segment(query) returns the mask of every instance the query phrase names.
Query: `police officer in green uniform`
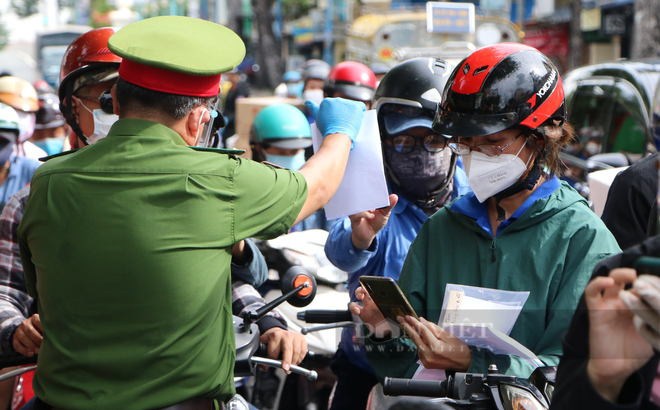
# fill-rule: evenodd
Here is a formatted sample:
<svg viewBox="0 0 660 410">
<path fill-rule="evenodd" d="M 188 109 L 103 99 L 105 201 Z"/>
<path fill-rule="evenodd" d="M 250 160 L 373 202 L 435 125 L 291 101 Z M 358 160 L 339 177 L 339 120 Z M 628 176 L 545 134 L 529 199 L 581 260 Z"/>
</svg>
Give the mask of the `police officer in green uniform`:
<svg viewBox="0 0 660 410">
<path fill-rule="evenodd" d="M 139 21 L 118 31 L 107 43 L 111 51 L 123 58 L 116 87 L 112 91 L 114 108 L 119 117 L 104 140 L 69 154 L 52 158 L 36 172 L 19 234 L 19 241 L 28 290 L 38 303 L 44 336 L 33 386 L 41 407 L 75 409 L 164 409 L 184 402 L 201 409 L 229 400 L 234 393 L 233 379 L 234 349 L 229 270 L 232 246 L 246 237 L 273 238 L 327 204 L 341 182 L 352 143 L 359 130 L 364 104 L 338 99 L 325 99 L 321 107 L 308 104 L 325 139 L 317 153 L 297 172 L 278 169 L 238 157 L 234 151 L 195 149 L 199 141 L 206 142 L 205 125 L 212 118 L 221 74 L 241 63 L 246 49 L 237 35 L 222 26 L 187 17 L 165 16 Z"/>
</svg>

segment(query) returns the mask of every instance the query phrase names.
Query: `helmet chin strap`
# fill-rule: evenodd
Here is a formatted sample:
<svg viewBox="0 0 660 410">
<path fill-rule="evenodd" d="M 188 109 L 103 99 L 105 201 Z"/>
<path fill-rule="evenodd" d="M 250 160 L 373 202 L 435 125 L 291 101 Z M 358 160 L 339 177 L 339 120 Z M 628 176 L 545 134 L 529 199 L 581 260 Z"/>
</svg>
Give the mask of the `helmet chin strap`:
<svg viewBox="0 0 660 410">
<path fill-rule="evenodd" d="M 532 190 L 536 185 L 541 175 L 541 165 L 540 161 L 536 160 L 533 165 L 532 168 L 526 177 L 518 181 L 510 187 L 499 193 L 494 196 L 496 203 L 496 207 L 498 214 L 497 221 L 502 221 L 506 219 L 506 212 L 500 205 L 500 201 L 505 198 L 507 198 L 525 190 Z"/>
<path fill-rule="evenodd" d="M 89 144 L 86 137 L 83 132 L 78 123 L 77 119 L 73 113 L 72 106 L 72 98 L 74 97 L 72 89 L 73 85 L 70 80 L 67 85 L 68 87 L 65 93 L 66 97 L 63 103 L 60 103 L 60 110 L 67 121 L 72 130 L 77 136 L 80 141 L 82 141 L 85 146 Z"/>
</svg>

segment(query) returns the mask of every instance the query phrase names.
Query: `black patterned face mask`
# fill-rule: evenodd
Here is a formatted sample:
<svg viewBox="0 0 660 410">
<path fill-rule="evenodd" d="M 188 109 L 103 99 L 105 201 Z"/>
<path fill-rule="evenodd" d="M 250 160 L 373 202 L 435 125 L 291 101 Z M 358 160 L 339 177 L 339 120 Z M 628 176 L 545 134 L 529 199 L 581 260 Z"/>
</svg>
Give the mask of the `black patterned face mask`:
<svg viewBox="0 0 660 410">
<path fill-rule="evenodd" d="M 398 181 L 398 187 L 403 193 L 414 199 L 425 200 L 430 199 L 433 195 L 432 193 L 436 191 L 445 184 L 447 176 L 450 172 L 452 154 L 450 149 L 444 149 L 439 152 L 429 152 L 421 146 L 416 146 L 411 152 L 405 153 L 401 153 L 392 145 L 385 144 L 384 148 L 385 160 L 389 168 L 389 170 Z"/>
</svg>

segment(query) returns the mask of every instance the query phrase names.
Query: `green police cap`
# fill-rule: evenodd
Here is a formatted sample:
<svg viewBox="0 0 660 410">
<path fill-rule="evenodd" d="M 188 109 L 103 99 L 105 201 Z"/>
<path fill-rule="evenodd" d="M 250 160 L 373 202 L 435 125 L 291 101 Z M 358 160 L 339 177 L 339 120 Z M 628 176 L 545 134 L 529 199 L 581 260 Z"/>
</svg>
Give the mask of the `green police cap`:
<svg viewBox="0 0 660 410">
<path fill-rule="evenodd" d="M 162 16 L 138 21 L 117 31 L 108 41 L 108 49 L 123 59 L 119 69 L 119 77 L 131 83 L 153 90 L 174 94 L 194 96 L 213 96 L 219 93 L 220 74 L 231 70 L 241 62 L 245 55 L 245 46 L 239 36 L 228 28 L 208 21 L 180 16 Z"/>
</svg>

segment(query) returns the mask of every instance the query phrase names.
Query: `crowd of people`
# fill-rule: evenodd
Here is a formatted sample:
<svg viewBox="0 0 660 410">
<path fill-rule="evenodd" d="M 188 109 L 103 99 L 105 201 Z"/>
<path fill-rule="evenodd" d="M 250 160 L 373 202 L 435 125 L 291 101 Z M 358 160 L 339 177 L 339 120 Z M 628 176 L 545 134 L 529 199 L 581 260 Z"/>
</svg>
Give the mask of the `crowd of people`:
<svg viewBox="0 0 660 410">
<path fill-rule="evenodd" d="M 531 46 L 505 42 L 476 50 L 456 66 L 438 58 L 418 57 L 392 67 L 348 61 L 331 66 L 320 60 L 309 60 L 297 71 L 286 72 L 275 95 L 305 99 L 305 109 L 278 103 L 259 111 L 250 130 L 251 160 L 231 148 L 236 140 L 236 101 L 251 94 L 237 68 L 246 54 L 241 38 L 221 25 L 184 17 L 155 17 L 116 29 L 95 29 L 74 40 L 63 57 L 58 90 L 11 76 L 0 77 L 0 294 L 0 353 L 39 357 L 33 385 L 36 396 L 24 409 L 209 409 L 228 401 L 235 393 L 233 380 L 234 350 L 232 315 L 241 316 L 265 303 L 258 291 L 269 270 L 253 239 L 269 239 L 292 231 L 327 229 L 326 256 L 337 267 L 347 272 L 351 312 L 363 322 L 367 337 L 357 337 L 355 328 L 345 328 L 331 367 L 337 378 L 330 409 L 365 409 L 371 389 L 385 377 L 412 377 L 420 369 L 484 373 L 495 363 L 500 373 L 528 378 L 536 367 L 523 358 L 469 345 L 443 328 L 441 315 L 449 284 L 530 293 L 509 334 L 548 366 L 559 366 L 552 408 L 659 409 L 660 380 L 655 384 L 660 356 L 660 279 L 634 271 L 639 256 L 659 256 L 657 154 L 651 155 L 616 178 L 601 221 L 589 208 L 588 202 L 560 178 L 563 168 L 560 153 L 575 137 L 567 118 L 562 81 L 552 61 Z M 338 189 L 365 110 L 376 110 L 390 205 L 329 221 L 322 209 Z M 290 330 L 276 309 L 256 322 L 271 359 L 281 357 L 283 370 L 301 362 L 307 352 L 306 338 Z M 399 316 L 405 336 L 394 331 L 358 280 L 363 275 L 394 278 L 419 317 Z M 13 384 L 0 385 L 0 408 L 8 406 Z M 313 122 L 324 138 L 315 153 L 311 151 Z M 231 82 L 223 105 L 219 102 L 221 75 Z"/>
</svg>

